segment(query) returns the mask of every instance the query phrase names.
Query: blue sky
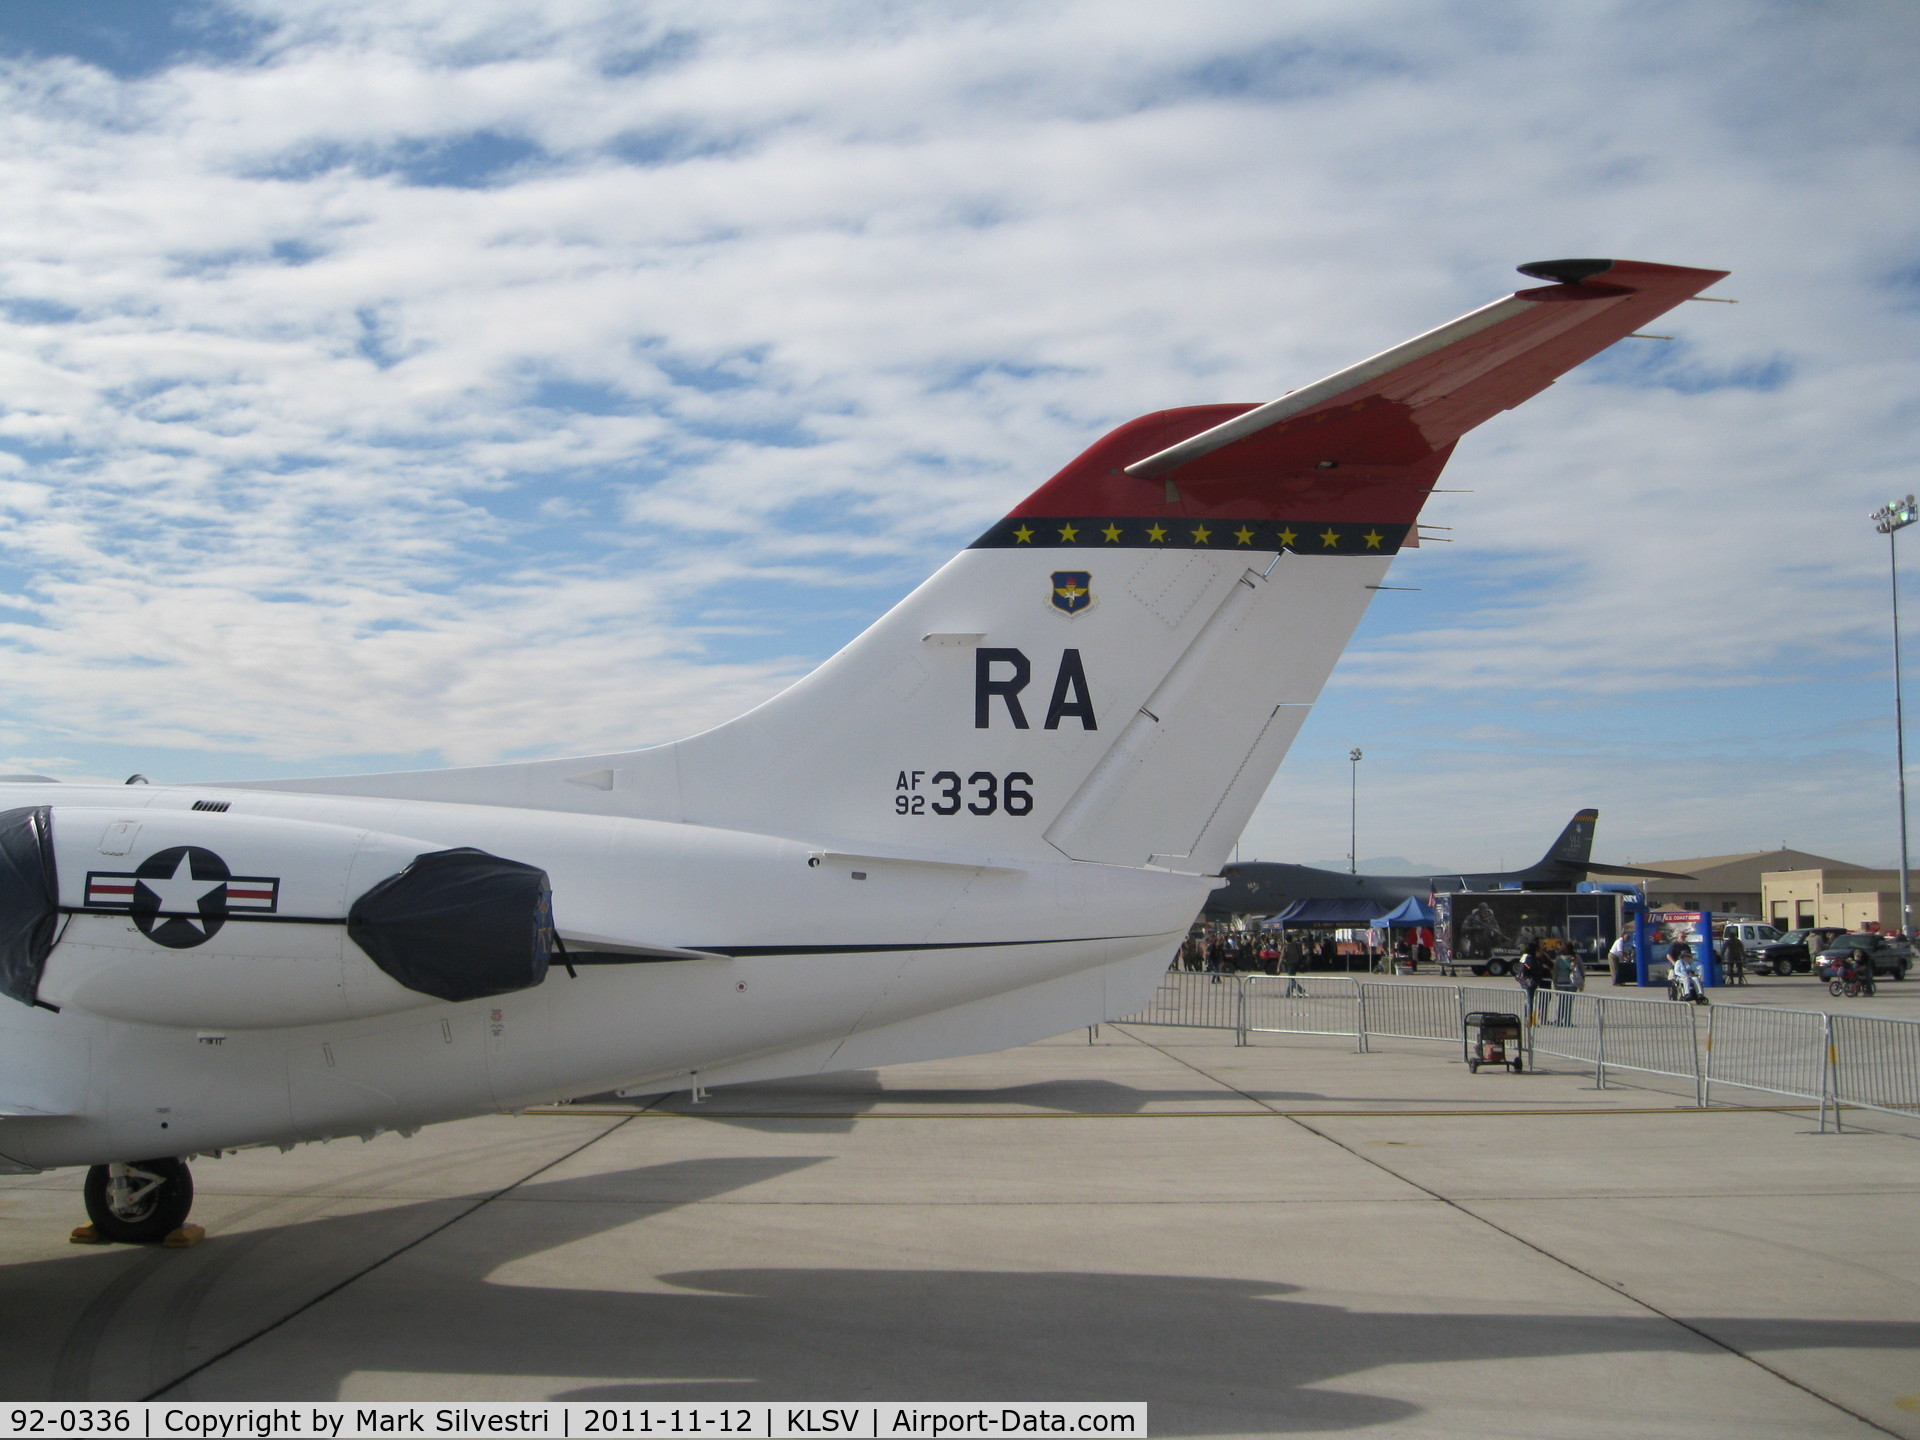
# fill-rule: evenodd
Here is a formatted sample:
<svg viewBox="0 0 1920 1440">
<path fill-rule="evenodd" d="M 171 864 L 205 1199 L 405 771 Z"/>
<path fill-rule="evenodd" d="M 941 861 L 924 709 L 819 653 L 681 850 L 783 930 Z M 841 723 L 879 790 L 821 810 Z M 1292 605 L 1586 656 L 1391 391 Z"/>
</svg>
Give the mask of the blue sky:
<svg viewBox="0 0 1920 1440">
<path fill-rule="evenodd" d="M 70 777 L 216 779 L 549 755 L 665 740 L 729 717 L 805 672 L 1108 427 L 1165 405 L 1270 398 L 1515 288 L 1518 262 L 1597 253 L 1732 269 L 1730 306 L 1694 305 L 1468 438 L 1427 515 L 1455 539 L 1403 558 L 1372 612 L 1249 829 L 1244 854 L 1305 860 L 1346 851 L 1347 748 L 1363 747 L 1360 849 L 1468 867 L 1535 855 L 1577 806 L 1601 806 L 1600 850 L 1635 860 L 1787 845 L 1883 864 L 1895 853 L 1884 549 L 1865 514 L 1914 486 L 1920 367 L 1920 104 L 1910 80 L 1920 14 L 1911 4 L 1067 3 L 729 5 L 419 0 L 203 4 L 77 2 L 0 8 L 6 211 L 0 214 L 0 743 L 7 766 Z"/>
</svg>

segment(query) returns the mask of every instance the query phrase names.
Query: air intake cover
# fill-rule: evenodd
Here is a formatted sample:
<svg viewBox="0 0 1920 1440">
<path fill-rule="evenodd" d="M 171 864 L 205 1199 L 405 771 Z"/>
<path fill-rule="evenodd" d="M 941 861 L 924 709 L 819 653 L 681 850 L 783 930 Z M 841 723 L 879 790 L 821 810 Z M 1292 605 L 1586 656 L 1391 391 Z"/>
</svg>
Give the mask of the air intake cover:
<svg viewBox="0 0 1920 1440">
<path fill-rule="evenodd" d="M 59 899 L 49 806 L 17 808 L 0 813 L 0 992 L 25 1004 L 33 1004 L 45 962 L 53 946 L 59 919 Z"/>
<path fill-rule="evenodd" d="M 544 870 L 469 847 L 420 854 L 402 871 L 373 886 L 353 903 L 347 918 L 348 936 L 388 975 L 409 989 L 447 1001 L 471 1000 L 527 989 L 544 981 L 554 947 L 550 884 Z"/>
</svg>

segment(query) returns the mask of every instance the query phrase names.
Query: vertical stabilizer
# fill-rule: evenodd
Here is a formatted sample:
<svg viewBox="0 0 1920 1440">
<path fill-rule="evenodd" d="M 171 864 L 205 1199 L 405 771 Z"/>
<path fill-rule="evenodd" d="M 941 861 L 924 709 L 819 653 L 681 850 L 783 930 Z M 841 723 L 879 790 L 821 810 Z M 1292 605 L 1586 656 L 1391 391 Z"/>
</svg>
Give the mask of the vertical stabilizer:
<svg viewBox="0 0 1920 1440">
<path fill-rule="evenodd" d="M 1543 857 L 1529 872 L 1576 872 L 1583 877 L 1590 862 L 1598 815 L 1597 808 L 1585 808 L 1575 814 Z"/>
<path fill-rule="evenodd" d="M 1400 548 L 1417 543 L 1416 518 L 1459 437 L 1699 290 L 1725 272 L 1586 259 L 1527 266 L 1527 273 L 1560 282 L 1516 293 L 1271 403 L 1198 406 L 1143 415 L 1098 440 L 852 643 L 792 688 L 737 720 L 669 747 L 553 762 L 272 784 L 287 788 L 631 815 L 761 831 L 857 851 L 1089 861 L 1210 873 L 1224 861 Z"/>
</svg>

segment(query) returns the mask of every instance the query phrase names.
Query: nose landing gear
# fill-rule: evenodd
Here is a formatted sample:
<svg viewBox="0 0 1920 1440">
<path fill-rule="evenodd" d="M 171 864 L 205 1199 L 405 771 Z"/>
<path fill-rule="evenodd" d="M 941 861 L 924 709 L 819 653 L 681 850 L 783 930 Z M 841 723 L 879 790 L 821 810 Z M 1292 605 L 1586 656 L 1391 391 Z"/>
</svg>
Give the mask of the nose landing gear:
<svg viewBox="0 0 1920 1440">
<path fill-rule="evenodd" d="M 74 1233 L 75 1241 L 184 1245 L 196 1242 L 204 1232 L 184 1224 L 193 1204 L 193 1183 L 188 1165 L 176 1157 L 90 1166 L 84 1185 L 84 1201 L 92 1225 Z"/>
</svg>

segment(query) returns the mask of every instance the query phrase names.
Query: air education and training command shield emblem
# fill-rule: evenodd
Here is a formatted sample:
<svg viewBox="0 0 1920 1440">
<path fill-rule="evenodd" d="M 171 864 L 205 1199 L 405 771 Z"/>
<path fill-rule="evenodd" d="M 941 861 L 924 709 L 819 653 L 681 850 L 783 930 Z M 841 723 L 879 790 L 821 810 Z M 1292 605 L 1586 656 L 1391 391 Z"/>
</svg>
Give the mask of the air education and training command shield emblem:
<svg viewBox="0 0 1920 1440">
<path fill-rule="evenodd" d="M 1089 571 L 1058 571 L 1051 574 L 1050 602 L 1054 609 L 1071 617 L 1076 617 L 1087 612 L 1094 604 L 1094 596 L 1090 587 L 1091 577 Z"/>
</svg>

